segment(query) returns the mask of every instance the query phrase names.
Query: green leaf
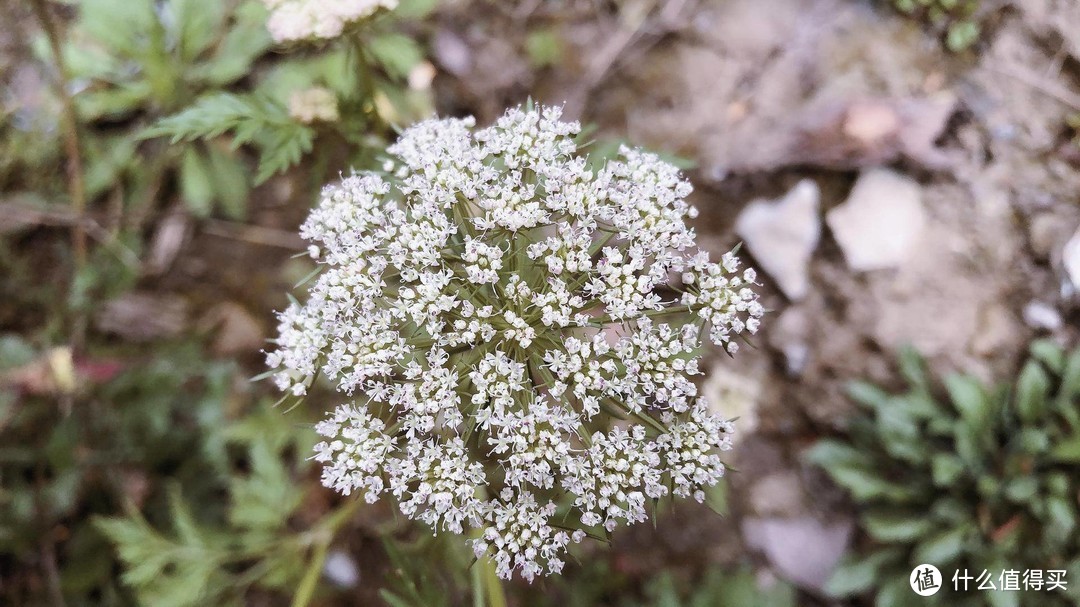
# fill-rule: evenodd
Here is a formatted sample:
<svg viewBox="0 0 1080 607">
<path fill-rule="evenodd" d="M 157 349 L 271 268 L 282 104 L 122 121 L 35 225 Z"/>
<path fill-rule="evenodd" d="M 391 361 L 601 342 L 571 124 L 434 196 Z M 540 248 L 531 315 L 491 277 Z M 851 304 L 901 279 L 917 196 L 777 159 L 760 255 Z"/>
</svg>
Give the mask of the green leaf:
<svg viewBox="0 0 1080 607">
<path fill-rule="evenodd" d="M 315 135 L 315 131 L 309 127 L 293 123 L 287 127 L 269 131 L 262 134 L 259 143 L 261 150 L 258 169 L 255 180 L 256 185 L 261 184 L 277 173 L 281 172 L 298 163 L 303 156 L 312 149 Z"/>
<path fill-rule="evenodd" d="M 944 531 L 933 534 L 917 545 L 912 557 L 914 562 L 934 564 L 940 569 L 951 563 L 964 552 L 967 540 L 970 534 L 970 529 L 966 524 L 953 529 Z"/>
<path fill-rule="evenodd" d="M 1041 339 L 1035 341 L 1030 345 L 1029 350 L 1032 357 L 1047 366 L 1050 370 L 1056 374 L 1060 374 L 1065 364 L 1065 355 L 1061 348 L 1054 342 L 1049 339 Z"/>
<path fill-rule="evenodd" d="M 1017 438 L 1021 449 L 1026 453 L 1036 455 L 1045 453 L 1050 448 L 1050 438 L 1047 432 L 1039 426 L 1032 428 L 1025 428 L 1019 433 Z"/>
<path fill-rule="evenodd" d="M 1028 476 L 1024 476 L 1010 481 L 1005 488 L 1005 494 L 1012 502 L 1024 503 L 1029 501 L 1036 497 L 1039 489 L 1039 482 L 1036 477 Z"/>
<path fill-rule="evenodd" d="M 320 542 L 315 548 L 311 560 L 297 589 L 292 602 L 292 607 L 307 607 L 310 603 L 313 597 L 327 557 L 328 542 Z"/>
<path fill-rule="evenodd" d="M 394 11 L 394 15 L 404 18 L 411 18 L 413 19 L 425 17 L 437 7 L 439 0 L 400 0 L 397 7 Z"/>
<path fill-rule="evenodd" d="M 209 60 L 191 67 L 192 78 L 219 87 L 229 84 L 248 75 L 255 60 L 266 52 L 273 45 L 265 25 L 267 11 L 261 2 L 246 2 L 237 9 L 234 24 L 228 28 L 227 32 Z"/>
<path fill-rule="evenodd" d="M 143 37 L 157 25 L 153 0 L 82 0 L 79 6 L 79 15 L 78 28 L 86 35 L 106 45 L 121 55 L 131 59 L 137 57 L 145 43 Z"/>
<path fill-rule="evenodd" d="M 1079 398 L 1080 400 L 1080 349 L 1076 349 L 1068 358 L 1061 376 L 1061 384 L 1058 392 L 1057 401 L 1057 406 L 1059 410 L 1075 410 Z"/>
<path fill-rule="evenodd" d="M 206 2 L 202 0 L 170 0 L 161 8 L 169 13 L 171 29 L 175 32 L 180 62 L 190 64 L 212 45 L 224 24 L 226 2 Z"/>
<path fill-rule="evenodd" d="M 908 346 L 900 349 L 898 356 L 898 362 L 900 371 L 902 375 L 911 387 L 924 391 L 928 391 L 929 387 L 929 383 L 926 372 L 926 367 L 925 362 L 919 354 L 917 350 Z"/>
<path fill-rule="evenodd" d="M 237 137 L 237 144 L 248 143 L 262 126 L 273 123 L 291 122 L 285 110 L 264 97 L 254 96 L 244 96 L 228 93 L 217 93 L 204 96 L 184 111 L 162 119 L 141 133 L 140 138 L 170 137 L 171 143 L 218 137 L 231 130 L 245 128 L 246 137 Z"/>
<path fill-rule="evenodd" d="M 917 595 L 911 590 L 908 579 L 905 576 L 900 579 L 894 579 L 888 580 L 881 586 L 874 603 L 875 607 L 924 607 L 924 598 Z"/>
<path fill-rule="evenodd" d="M 1065 439 L 1056 445 L 1051 451 L 1051 458 L 1059 462 L 1065 463 L 1080 464 L 1080 435 L 1075 435 Z"/>
<path fill-rule="evenodd" d="M 210 175 L 212 180 L 215 197 L 219 202 L 222 210 L 228 218 L 235 220 L 243 219 L 246 215 L 249 189 L 247 168 L 235 153 L 230 153 L 211 146 L 209 151 L 210 163 Z"/>
<path fill-rule="evenodd" d="M 859 403 L 874 409 L 882 408 L 887 406 L 891 397 L 889 394 L 870 382 L 857 380 L 849 383 L 847 387 L 847 392 L 850 398 Z"/>
<path fill-rule="evenodd" d="M 984 427 L 988 419 L 990 405 L 988 397 L 979 382 L 970 376 L 950 375 L 944 381 L 952 403 L 963 418 L 972 426 L 980 429 Z"/>
<path fill-rule="evenodd" d="M 934 522 L 927 517 L 925 512 L 917 513 L 894 511 L 880 508 L 866 512 L 861 518 L 862 526 L 871 537 L 883 542 L 911 542 L 922 536 L 933 528 Z"/>
<path fill-rule="evenodd" d="M 981 32 L 980 26 L 973 21 L 963 21 L 949 26 L 946 39 L 946 44 L 949 49 L 954 52 L 959 52 L 967 49 L 977 42 Z"/>
<path fill-rule="evenodd" d="M 0 370 L 9 369 L 22 366 L 32 361 L 35 357 L 36 353 L 32 346 L 26 342 L 23 338 L 15 334 L 2 334 L 0 337 Z"/>
<path fill-rule="evenodd" d="M 248 455 L 251 472 L 248 476 L 234 476 L 230 483 L 230 495 L 229 520 L 232 525 L 246 529 L 273 531 L 283 528 L 289 516 L 299 504 L 304 493 L 294 484 L 277 451 L 263 439 L 249 446 Z"/>
<path fill-rule="evenodd" d="M 263 94 L 239 95 L 227 93 L 206 95 L 184 111 L 161 120 L 141 134 L 141 138 L 170 137 L 173 143 L 198 139 L 212 139 L 232 131 L 234 146 L 251 143 L 260 149 L 259 167 L 255 180 L 258 184 L 299 161 L 303 154 L 312 149 L 315 130 L 292 120 L 283 106 Z"/>
<path fill-rule="evenodd" d="M 853 554 L 845 557 L 826 583 L 823 589 L 825 593 L 832 597 L 840 598 L 863 594 L 878 586 L 887 579 L 882 577 L 885 572 L 893 570 L 902 563 L 904 550 L 896 548 L 890 548 L 876 551 L 868 555 L 859 555 Z"/>
<path fill-rule="evenodd" d="M 89 89 L 75 95 L 74 100 L 79 118 L 84 121 L 91 122 L 106 119 L 117 120 L 128 117 L 135 112 L 143 108 L 150 100 L 153 91 L 149 83 L 143 80 L 129 83 L 118 83 L 112 86 Z"/>
<path fill-rule="evenodd" d="M 202 218 L 208 217 L 211 213 L 212 208 L 211 204 L 214 197 L 214 188 L 211 175 L 207 165 L 199 151 L 192 146 L 188 146 L 184 151 L 181 161 L 179 177 L 181 194 L 186 206 L 193 215 Z"/>
<path fill-rule="evenodd" d="M 1041 365 L 1034 361 L 1029 361 L 1024 367 L 1017 381 L 1016 390 L 1016 402 L 1017 414 L 1023 422 L 1033 424 L 1043 419 L 1046 409 L 1046 402 L 1051 386 L 1051 380 Z"/>
<path fill-rule="evenodd" d="M 1048 523 L 1050 528 L 1053 529 L 1053 533 L 1066 537 L 1071 535 L 1077 524 L 1077 513 L 1074 499 L 1071 504 L 1070 501 L 1061 497 L 1051 497 L 1046 500 Z"/>
<path fill-rule="evenodd" d="M 168 539 L 159 534 L 133 509 L 127 519 L 96 519 L 95 523 L 99 530 L 113 542 L 126 566 L 121 580 L 134 589 L 142 604 L 166 607 L 192 607 L 214 603 L 213 598 L 225 588 L 220 571 L 220 552 L 203 543 L 204 534 L 197 529 L 185 505 L 180 502 L 179 494 L 174 491 L 170 496 L 171 508 L 179 540 Z"/>
<path fill-rule="evenodd" d="M 404 78 L 423 58 L 423 54 L 416 41 L 409 37 L 398 33 L 386 33 L 371 38 L 368 43 L 368 50 L 374 58 L 386 71 L 391 77 Z"/>
<path fill-rule="evenodd" d="M 810 461 L 822 467 L 836 483 L 849 491 L 856 500 L 860 501 L 881 498 L 897 501 L 908 501 L 916 495 L 914 488 L 894 483 L 883 479 L 878 471 L 871 470 L 868 466 L 869 460 L 861 452 L 850 446 L 834 441 L 821 441 L 806 453 Z"/>
<path fill-rule="evenodd" d="M 563 44 L 557 34 L 550 29 L 539 29 L 530 32 L 526 38 L 525 47 L 531 63 L 534 68 L 541 68 L 557 64 L 561 60 Z"/>
<path fill-rule="evenodd" d="M 965 470 L 965 464 L 961 459 L 951 454 L 946 453 L 934 454 L 931 460 L 931 468 L 933 481 L 936 486 L 941 487 L 951 487 Z"/>
</svg>

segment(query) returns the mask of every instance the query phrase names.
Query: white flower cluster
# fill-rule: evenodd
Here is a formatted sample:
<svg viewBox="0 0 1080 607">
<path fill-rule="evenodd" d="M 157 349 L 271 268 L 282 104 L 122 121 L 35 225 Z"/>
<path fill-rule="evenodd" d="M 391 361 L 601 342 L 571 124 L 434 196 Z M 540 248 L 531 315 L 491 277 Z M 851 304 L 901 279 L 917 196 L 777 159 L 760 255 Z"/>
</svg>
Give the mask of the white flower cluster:
<svg viewBox="0 0 1080 607">
<path fill-rule="evenodd" d="M 399 0 L 262 0 L 270 11 L 267 28 L 275 42 L 281 43 L 312 39 L 332 39 L 340 36 L 348 25 L 371 16 L 381 9 L 393 10 L 397 5 Z"/>
<path fill-rule="evenodd" d="M 340 118 L 337 98 L 334 92 L 323 87 L 314 87 L 296 91 L 290 95 L 288 102 L 288 110 L 290 117 L 304 124 L 311 124 L 317 122 L 335 122 Z"/>
<path fill-rule="evenodd" d="M 511 109 L 492 127 L 476 130 L 471 119 L 429 120 L 408 129 L 392 147 L 384 174 L 355 175 L 325 189 L 322 200 L 301 229 L 322 269 L 306 300 L 282 311 L 276 349 L 267 355 L 280 389 L 303 396 L 319 374 L 354 399 L 316 429 L 327 439 L 316 447 L 325 485 L 346 494 L 361 490 L 369 501 L 389 492 L 405 515 L 459 535 L 472 528 L 476 555 L 492 558 L 501 577 L 559 572 L 569 543 L 647 519 L 647 503 L 670 494 L 701 499 L 725 472 L 720 453 L 730 447 L 732 426 L 711 412 L 696 388 L 702 336 L 734 353 L 737 334 L 756 331 L 763 310 L 752 290 L 754 271 L 741 271 L 732 252 L 716 264 L 695 247 L 695 234 L 684 222 L 695 213 L 685 200 L 691 188 L 674 167 L 651 154 L 625 148 L 601 169 L 591 170 L 573 142 L 580 126 L 561 120 L 561 108 Z"/>
</svg>

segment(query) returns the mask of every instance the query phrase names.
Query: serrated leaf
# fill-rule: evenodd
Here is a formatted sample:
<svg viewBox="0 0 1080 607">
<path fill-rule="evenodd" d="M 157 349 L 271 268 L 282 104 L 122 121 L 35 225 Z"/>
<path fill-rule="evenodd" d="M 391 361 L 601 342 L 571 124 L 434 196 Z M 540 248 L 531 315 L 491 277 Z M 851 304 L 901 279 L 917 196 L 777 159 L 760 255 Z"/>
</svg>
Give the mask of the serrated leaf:
<svg viewBox="0 0 1080 607">
<path fill-rule="evenodd" d="M 254 96 L 244 96 L 227 93 L 217 93 L 203 96 L 191 106 L 179 113 L 162 119 L 141 133 L 139 138 L 169 137 L 172 143 L 217 137 L 245 123 L 252 121 L 263 123 L 281 121 L 288 121 L 287 114 L 266 99 Z"/>
<path fill-rule="evenodd" d="M 230 484 L 230 498 L 229 519 L 231 524 L 241 528 L 268 531 L 277 530 L 283 527 L 287 519 L 299 504 L 304 494 L 294 484 L 277 451 L 265 442 L 261 441 L 250 445 L 248 452 L 251 474 L 244 476 L 234 476 Z"/>
<path fill-rule="evenodd" d="M 274 175 L 287 169 L 291 166 L 298 163 L 303 156 L 312 149 L 315 135 L 315 130 L 297 123 L 288 127 L 264 133 L 260 141 L 261 151 L 258 170 L 255 180 L 256 185 L 263 183 Z"/>
</svg>

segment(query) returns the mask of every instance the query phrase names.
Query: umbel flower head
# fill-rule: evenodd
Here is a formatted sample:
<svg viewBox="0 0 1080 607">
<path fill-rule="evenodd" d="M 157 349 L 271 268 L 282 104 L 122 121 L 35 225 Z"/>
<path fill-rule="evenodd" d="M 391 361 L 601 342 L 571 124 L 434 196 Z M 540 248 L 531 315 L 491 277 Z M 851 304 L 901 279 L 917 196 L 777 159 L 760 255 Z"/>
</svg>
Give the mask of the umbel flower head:
<svg viewBox="0 0 1080 607">
<path fill-rule="evenodd" d="M 304 304 L 295 303 L 280 314 L 280 334 L 268 360 L 280 389 L 303 396 L 319 374 L 351 398 L 316 428 L 326 440 L 315 447 L 324 484 L 344 494 L 361 491 L 369 503 L 390 493 L 406 516 L 459 535 L 471 530 L 476 555 L 493 559 L 502 578 L 560 572 L 568 543 L 647 519 L 647 503 L 668 495 L 704 500 L 704 489 L 718 482 L 725 470 L 719 453 L 730 448 L 731 424 L 711 412 L 695 386 L 702 336 L 734 353 L 738 334 L 756 331 L 763 311 L 753 290 L 754 270 L 741 271 L 734 252 L 715 262 L 695 247 L 695 234 L 684 221 L 696 213 L 685 199 L 692 189 L 675 168 L 652 154 L 625 148 L 601 169 L 591 170 L 573 142 L 580 125 L 561 121 L 561 108 L 511 109 L 492 127 L 476 130 L 472 119 L 427 120 L 407 130 L 390 150 L 384 174 L 360 174 L 328 187 L 301 231 L 323 269 Z"/>
<path fill-rule="evenodd" d="M 262 0 L 270 11 L 267 26 L 268 30 L 275 42 L 281 43 L 312 39 L 332 39 L 340 36 L 347 26 L 371 16 L 381 9 L 393 10 L 397 5 L 399 0 Z"/>
</svg>

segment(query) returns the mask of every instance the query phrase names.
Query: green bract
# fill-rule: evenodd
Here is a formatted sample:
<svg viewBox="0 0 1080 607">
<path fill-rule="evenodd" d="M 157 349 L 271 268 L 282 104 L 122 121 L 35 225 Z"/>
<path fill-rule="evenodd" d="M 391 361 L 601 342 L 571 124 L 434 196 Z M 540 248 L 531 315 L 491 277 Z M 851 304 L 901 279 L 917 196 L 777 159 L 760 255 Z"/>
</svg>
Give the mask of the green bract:
<svg viewBox="0 0 1080 607">
<path fill-rule="evenodd" d="M 922 360 L 911 350 L 901 354 L 900 367 L 908 385 L 907 391 L 893 395 L 865 382 L 854 383 L 849 394 L 867 410 L 852 422 L 847 437 L 822 441 L 809 451 L 809 460 L 823 467 L 833 480 L 850 492 L 858 508 L 860 525 L 868 540 L 834 575 L 827 588 L 837 597 L 876 592 L 876 605 L 1075 605 L 1080 598 L 1080 545 L 1078 499 L 1080 488 L 1080 348 L 1068 354 L 1046 340 L 1031 345 L 1031 357 L 1011 386 L 989 388 L 970 376 L 952 375 L 939 387 L 926 376 Z M 926 563 L 937 566 L 945 580 L 941 591 L 930 597 L 918 597 L 907 585 L 913 567 Z M 1067 591 L 1023 590 L 1026 570 L 1066 570 Z M 954 591 L 954 571 L 976 577 L 988 570 L 998 591 L 978 590 L 974 580 L 968 582 L 970 592 Z M 1000 574 L 1017 570 L 1021 591 L 1001 591 Z"/>
</svg>

